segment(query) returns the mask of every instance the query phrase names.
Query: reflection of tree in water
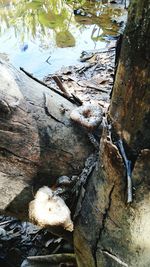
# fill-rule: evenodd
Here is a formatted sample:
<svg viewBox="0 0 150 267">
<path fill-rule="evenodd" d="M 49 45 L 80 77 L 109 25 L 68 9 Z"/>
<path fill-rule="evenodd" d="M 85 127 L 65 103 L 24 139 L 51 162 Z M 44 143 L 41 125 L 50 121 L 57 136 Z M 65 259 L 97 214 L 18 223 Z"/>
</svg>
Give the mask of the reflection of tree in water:
<svg viewBox="0 0 150 267">
<path fill-rule="evenodd" d="M 94 24 L 93 25 L 93 30 L 91 35 L 91 39 L 95 41 L 102 40 L 103 37 L 108 35 L 115 36 L 117 33 L 119 29 L 119 23 L 116 23 L 115 19 L 124 14 L 124 11 L 120 8 L 116 8 L 115 6 L 111 5 L 108 4 L 108 0 L 104 1 L 96 2 L 94 3 L 89 1 L 87 5 L 87 3 L 83 4 L 81 11 L 78 15 L 75 16 L 75 21 L 82 25 L 81 28 L 83 28 L 86 26 Z M 114 19 L 114 23 L 112 19 L 112 17 Z"/>
<path fill-rule="evenodd" d="M 12 27 L 14 30 L 15 36 L 20 38 L 20 42 L 24 42 L 25 38 L 29 39 L 33 39 L 38 38 L 42 44 L 49 38 L 49 42 L 54 38 L 53 33 L 56 37 L 58 47 L 59 45 L 59 35 L 62 33 L 67 36 L 64 46 L 74 46 L 75 42 L 74 38 L 69 31 L 68 23 L 70 22 L 71 11 L 69 7 L 64 3 L 66 2 L 61 0 L 29 1 L 21 0 L 19 1 L 15 0 L 11 1 L 7 1 L 3 0 L 0 6 L 0 34 L 2 35 L 8 28 Z"/>
<path fill-rule="evenodd" d="M 119 15 L 119 11 L 104 7 L 104 5 L 100 2 L 80 0 L 75 2 L 71 0 L 35 0 L 37 1 L 14 0 L 10 1 L 6 0 L 1 0 L 0 5 L 0 34 L 2 35 L 9 28 L 13 28 L 16 37 L 22 44 L 27 39 L 31 40 L 38 39 L 42 47 L 48 48 L 54 39 L 55 39 L 57 47 L 64 47 L 75 46 L 75 39 L 69 29 L 69 25 L 79 23 L 83 29 L 88 25 L 96 24 L 97 25 L 96 29 L 102 29 L 103 33 L 112 34 L 113 29 L 116 33 L 116 26 L 112 25 L 111 17 L 116 11 Z M 84 11 L 85 9 L 85 14 L 73 16 L 73 10 L 78 9 L 80 5 Z M 100 38 L 99 34 L 94 38 L 95 28 L 94 29 L 91 38 L 96 41 Z"/>
</svg>

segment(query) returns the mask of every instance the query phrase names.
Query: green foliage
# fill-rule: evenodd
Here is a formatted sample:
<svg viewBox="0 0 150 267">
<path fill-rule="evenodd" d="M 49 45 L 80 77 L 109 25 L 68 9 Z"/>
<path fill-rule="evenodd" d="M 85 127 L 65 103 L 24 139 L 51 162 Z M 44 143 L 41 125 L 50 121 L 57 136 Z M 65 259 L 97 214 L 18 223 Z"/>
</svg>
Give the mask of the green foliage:
<svg viewBox="0 0 150 267">
<path fill-rule="evenodd" d="M 30 35 L 30 39 L 35 38 L 37 34 L 40 39 L 44 41 L 44 36 L 49 35 L 52 31 L 59 32 L 63 31 L 68 30 L 68 24 L 70 20 L 70 8 L 61 0 L 38 0 L 34 1 L 20 0 L 15 0 L 11 1 L 8 1 L 6 6 L 6 1 L 1 1 L 0 8 L 0 33 L 3 34 L 9 28 L 13 26 L 16 37 L 21 37 L 21 41 L 23 41 L 26 35 Z"/>
<path fill-rule="evenodd" d="M 67 4 L 68 3 L 71 4 L 69 3 L 76 5 L 82 5 L 87 1 L 85 0 L 77 0 L 79 1 L 71 0 L 65 0 Z"/>
<path fill-rule="evenodd" d="M 110 8 L 109 5 L 104 6 L 101 1 L 71 0 L 0 0 L 0 35 L 3 35 L 9 28 L 13 29 L 16 37 L 19 42 L 23 42 L 28 39 L 30 40 L 34 39 L 38 39 L 41 44 L 40 46 L 46 48 L 47 44 L 46 38 L 53 40 L 55 35 L 56 44 L 60 47 L 66 47 L 75 45 L 75 40 L 73 36 L 71 31 L 72 25 L 77 25 L 81 29 L 85 29 L 88 25 L 92 25 L 98 29 L 97 34 L 93 31 L 90 38 L 94 41 L 102 40 L 102 36 L 116 34 L 118 29 L 118 25 L 111 20 L 112 16 L 116 19 L 122 13 L 121 9 Z M 73 10 L 80 8 L 84 10 L 85 15 L 81 15 L 73 16 Z"/>
</svg>

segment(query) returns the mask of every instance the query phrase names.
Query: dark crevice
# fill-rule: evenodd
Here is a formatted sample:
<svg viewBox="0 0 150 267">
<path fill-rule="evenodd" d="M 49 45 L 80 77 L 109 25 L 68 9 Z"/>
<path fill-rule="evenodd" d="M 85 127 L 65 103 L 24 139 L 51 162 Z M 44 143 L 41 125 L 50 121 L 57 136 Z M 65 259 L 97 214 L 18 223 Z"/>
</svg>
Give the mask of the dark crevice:
<svg viewBox="0 0 150 267">
<path fill-rule="evenodd" d="M 78 201 L 77 201 L 73 217 L 75 222 L 75 219 L 76 221 L 78 216 L 79 218 L 81 210 L 82 209 L 82 205 L 84 201 L 86 194 L 86 188 L 87 188 L 89 184 L 90 178 L 95 168 L 97 161 L 98 157 L 98 153 L 93 153 L 87 158 L 85 162 L 85 166 L 80 175 L 79 174 L 79 178 L 73 189 L 73 192 L 76 192 L 76 199 L 78 199 Z"/>
<path fill-rule="evenodd" d="M 35 162 L 25 157 L 23 157 L 19 155 L 18 155 L 11 151 L 5 148 L 1 147 L 0 148 L 0 153 L 4 155 L 10 154 L 8 155 L 12 154 L 10 155 L 14 156 L 19 159 L 24 160 L 27 162 L 29 162 L 37 166 L 39 165 Z"/>
<path fill-rule="evenodd" d="M 108 217 L 113 224 L 118 228 L 121 229 L 121 228 L 108 214 Z"/>
<path fill-rule="evenodd" d="M 71 155 L 69 156 L 73 157 L 73 154 L 68 151 L 64 150 L 65 149 L 60 149 L 60 152 L 61 151 L 66 154 Z M 59 150 L 58 150 L 58 151 L 59 151 Z"/>
<path fill-rule="evenodd" d="M 45 111 L 46 115 L 48 115 L 49 116 L 57 122 L 62 124 L 66 126 L 65 123 L 59 120 L 50 113 L 49 112 L 47 108 L 45 106 Z"/>
<path fill-rule="evenodd" d="M 118 149 L 124 163 L 125 168 L 126 172 L 126 181 L 127 195 L 126 200 L 127 198 L 127 203 L 131 203 L 133 200 L 133 189 L 132 178 L 132 174 L 136 160 L 138 156 L 139 155 L 132 150 L 131 149 L 124 140 L 122 140 L 120 136 L 116 132 L 113 126 L 111 124 L 111 139 L 113 143 Z"/>
<path fill-rule="evenodd" d="M 112 195 L 115 185 L 116 184 L 113 184 L 109 193 L 108 198 L 108 202 L 107 207 L 106 207 L 104 212 L 103 215 L 101 226 L 99 231 L 98 238 L 97 238 L 95 243 L 95 247 L 93 251 L 93 257 L 95 261 L 95 266 L 98 267 L 97 264 L 97 255 L 96 257 L 98 247 L 98 243 L 100 242 L 103 231 L 105 230 L 105 226 L 106 222 L 109 217 L 109 213 L 111 206 L 112 199 Z"/>
<path fill-rule="evenodd" d="M 46 115 L 49 116 L 57 122 L 62 124 L 66 126 L 64 122 L 61 121 L 54 116 L 50 113 L 48 108 L 47 105 L 46 95 L 44 92 L 44 107 Z"/>
<path fill-rule="evenodd" d="M 32 106 L 39 108 L 39 109 L 43 109 L 45 107 L 41 104 L 40 106 L 40 104 L 36 104 L 32 101 L 30 99 L 26 99 L 27 103 Z"/>
<path fill-rule="evenodd" d="M 26 113 L 27 113 L 27 110 L 26 110 L 21 107 L 17 105 L 16 104 L 16 108 L 17 108 Z"/>
<path fill-rule="evenodd" d="M 138 156 L 138 154 L 130 148 L 128 144 L 124 141 L 126 140 L 122 140 L 122 142 L 124 149 L 127 159 L 131 161 L 131 171 L 133 171 L 134 165 L 136 160 Z M 111 135 L 112 141 L 118 148 L 120 152 L 120 149 L 118 145 L 118 141 L 121 140 L 120 136 L 116 133 L 115 129 L 112 127 L 111 131 Z"/>
</svg>

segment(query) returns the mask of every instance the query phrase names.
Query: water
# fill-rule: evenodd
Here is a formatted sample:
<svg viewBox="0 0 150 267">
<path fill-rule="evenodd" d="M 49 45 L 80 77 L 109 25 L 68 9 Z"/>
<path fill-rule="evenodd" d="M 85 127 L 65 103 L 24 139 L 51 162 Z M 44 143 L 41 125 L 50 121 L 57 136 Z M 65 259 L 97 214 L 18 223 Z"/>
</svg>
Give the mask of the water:
<svg viewBox="0 0 150 267">
<path fill-rule="evenodd" d="M 76 5 L 73 1 L 51 0 L 28 0 L 30 1 L 22 0 L 0 0 L 0 54 L 2 57 L 7 56 L 10 62 L 18 68 L 22 67 L 29 72 L 40 78 L 42 78 L 49 73 L 53 73 L 58 70 L 63 66 L 79 64 L 79 59 L 82 51 L 85 50 L 101 49 L 105 48 L 107 44 L 106 37 L 111 36 L 115 36 L 118 34 L 119 26 L 116 22 L 112 22 L 112 19 L 115 19 L 124 14 L 124 10 L 117 5 L 107 3 L 107 1 L 77 1 Z"/>
</svg>

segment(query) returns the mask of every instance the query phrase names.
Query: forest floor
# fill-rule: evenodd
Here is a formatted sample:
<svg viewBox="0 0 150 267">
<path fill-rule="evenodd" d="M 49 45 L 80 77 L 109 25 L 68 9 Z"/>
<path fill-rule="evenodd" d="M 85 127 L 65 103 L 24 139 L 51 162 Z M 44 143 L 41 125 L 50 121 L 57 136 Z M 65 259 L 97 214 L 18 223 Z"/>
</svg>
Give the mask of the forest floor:
<svg viewBox="0 0 150 267">
<path fill-rule="evenodd" d="M 71 96 L 72 94 L 79 98 L 83 104 L 87 103 L 100 105 L 103 107 L 106 103 L 109 104 L 110 99 L 110 95 L 114 79 L 115 59 L 116 44 L 116 40 L 109 42 L 109 44 L 105 50 L 97 50 L 83 51 L 79 60 L 83 63 L 75 66 L 65 67 L 62 68 L 57 72 L 44 78 L 44 82 L 49 86 L 54 88 L 57 90 L 61 90 L 65 89 L 67 93 Z"/>
</svg>

